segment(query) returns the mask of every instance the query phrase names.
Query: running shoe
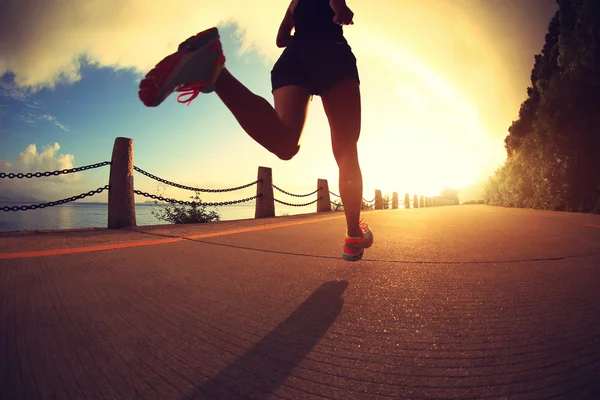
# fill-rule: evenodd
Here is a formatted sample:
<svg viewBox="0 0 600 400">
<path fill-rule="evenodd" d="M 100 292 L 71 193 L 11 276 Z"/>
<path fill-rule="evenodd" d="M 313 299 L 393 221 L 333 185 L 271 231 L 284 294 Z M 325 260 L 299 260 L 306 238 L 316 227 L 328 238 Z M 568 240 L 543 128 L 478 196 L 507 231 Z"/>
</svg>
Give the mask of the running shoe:
<svg viewBox="0 0 600 400">
<path fill-rule="evenodd" d="M 364 253 L 364 249 L 370 247 L 373 243 L 373 234 L 369 226 L 361 219 L 360 224 L 362 232 L 362 236 L 359 238 L 353 238 L 348 236 L 347 231 L 344 241 L 344 245 L 342 254 L 342 258 L 347 261 L 357 261 L 362 258 Z"/>
<path fill-rule="evenodd" d="M 139 98 L 147 107 L 155 107 L 159 105 L 173 92 L 183 92 L 177 97 L 178 102 L 190 104 L 200 92 L 209 93 L 215 90 L 214 84 L 220 72 L 224 68 L 225 58 L 220 40 L 218 29 L 214 27 L 189 38 L 180 44 L 177 52 L 166 57 L 153 68 L 139 84 Z"/>
</svg>

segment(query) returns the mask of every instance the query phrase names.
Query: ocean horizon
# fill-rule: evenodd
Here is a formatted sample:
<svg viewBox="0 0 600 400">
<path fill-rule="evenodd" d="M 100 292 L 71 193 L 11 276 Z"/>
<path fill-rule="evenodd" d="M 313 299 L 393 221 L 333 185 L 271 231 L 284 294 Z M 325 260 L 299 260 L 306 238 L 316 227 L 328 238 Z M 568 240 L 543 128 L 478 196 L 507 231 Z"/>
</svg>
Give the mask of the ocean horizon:
<svg viewBox="0 0 600 400">
<path fill-rule="evenodd" d="M 61 205 L 33 210 L 0 212 L 0 232 L 6 232 L 36 230 L 71 229 L 86 228 L 106 228 L 108 216 L 108 203 L 96 202 L 72 202 Z M 239 204 L 216 207 L 207 207 L 207 211 L 217 211 L 221 221 L 249 219 L 254 218 L 255 203 Z M 161 207 L 152 203 L 135 203 L 136 221 L 138 226 L 152 225 L 171 224 L 170 222 L 159 220 L 151 212 Z M 295 207 L 287 206 L 275 203 L 275 216 L 304 214 L 316 212 L 316 204 L 302 207 Z M 10 206 L 24 203 L 18 202 L 1 201 L 0 206 L 6 205 Z"/>
</svg>

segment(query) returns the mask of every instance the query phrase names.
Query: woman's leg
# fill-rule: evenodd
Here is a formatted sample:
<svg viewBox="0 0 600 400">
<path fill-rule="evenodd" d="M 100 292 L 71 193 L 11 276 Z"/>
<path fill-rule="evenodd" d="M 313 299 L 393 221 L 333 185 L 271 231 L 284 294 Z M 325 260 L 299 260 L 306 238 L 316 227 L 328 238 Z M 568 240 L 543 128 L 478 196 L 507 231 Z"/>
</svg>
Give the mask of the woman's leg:
<svg viewBox="0 0 600 400">
<path fill-rule="evenodd" d="M 298 53 L 289 52 L 277 75 L 277 88 L 274 92 L 275 109 L 263 98 L 254 94 L 235 78 L 224 66 L 225 59 L 217 28 L 210 28 L 191 37 L 180 44 L 177 52 L 166 57 L 153 68 L 140 83 L 139 97 L 147 107 L 156 107 L 175 91 L 185 93 L 178 97 L 178 101 L 189 104 L 200 92 L 207 93 L 215 91 L 230 110 L 246 132 L 261 145 L 282 159 L 290 160 L 299 150 L 298 144 L 305 122 L 310 93 L 301 77 L 297 76 L 296 70 L 289 68 L 298 64 Z M 189 96 L 185 101 L 181 96 Z"/>
<path fill-rule="evenodd" d="M 275 107 L 263 98 L 253 93 L 234 77 L 227 69 L 222 69 L 215 84 L 215 91 L 243 128 L 251 137 L 268 150 L 276 155 L 281 159 L 286 160 L 292 159 L 299 149 L 299 143 L 306 119 L 308 104 L 311 96 L 309 90 L 303 86 L 290 85 L 278 88 L 273 91 Z"/>
<path fill-rule="evenodd" d="M 357 143 L 360 135 L 361 125 L 361 102 L 359 82 L 355 79 L 348 79 L 336 85 L 332 88 L 321 94 L 323 106 L 329 122 L 331 133 L 333 153 L 339 168 L 339 188 L 346 217 L 348 237 L 361 237 L 362 231 L 359 224 L 363 187 L 362 176 L 357 153 Z"/>
</svg>

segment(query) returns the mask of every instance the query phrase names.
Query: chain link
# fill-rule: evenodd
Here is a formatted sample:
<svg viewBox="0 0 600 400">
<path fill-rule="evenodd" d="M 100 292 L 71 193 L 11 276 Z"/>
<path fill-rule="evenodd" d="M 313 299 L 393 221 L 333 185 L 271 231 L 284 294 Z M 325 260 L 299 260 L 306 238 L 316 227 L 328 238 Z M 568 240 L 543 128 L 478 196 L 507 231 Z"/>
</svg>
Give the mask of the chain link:
<svg viewBox="0 0 600 400">
<path fill-rule="evenodd" d="M 104 185 L 106 186 L 91 191 L 67 198 L 59 200 L 46 203 L 36 204 L 31 205 L 11 206 L 6 206 L 0 207 L 0 211 L 8 212 L 9 211 L 22 211 L 40 209 L 46 208 L 71 202 L 101 193 L 105 190 L 109 189 L 109 185 Z"/>
<path fill-rule="evenodd" d="M 243 199 L 223 202 L 205 203 L 201 203 L 190 201 L 177 200 L 175 199 L 162 197 L 162 196 L 151 194 L 138 190 L 134 190 L 134 193 L 142 196 L 169 203 L 174 204 L 186 205 L 191 206 L 210 206 L 208 207 L 217 206 L 223 206 L 237 204 L 249 201 L 257 198 L 262 196 L 262 194 L 257 195 Z"/>
<path fill-rule="evenodd" d="M 55 176 L 72 173 L 102 167 L 111 163 L 109 161 L 105 161 L 100 163 L 79 167 L 67 169 L 52 171 L 29 173 L 8 173 L 0 172 L 0 178 L 16 179 L 29 178 L 35 178 Z"/>
<path fill-rule="evenodd" d="M 373 198 L 373 199 L 369 201 L 364 198 L 363 197 L 363 201 L 368 202 L 366 203 L 371 203 L 375 201 L 375 198 Z"/>
<path fill-rule="evenodd" d="M 322 197 L 319 197 L 319 198 L 311 202 L 303 204 L 293 204 L 284 202 L 277 199 L 274 199 L 274 201 L 284 205 L 290 206 L 297 207 L 307 206 L 313 204 L 322 199 Z"/>
<path fill-rule="evenodd" d="M 224 189 L 205 189 L 192 187 L 179 184 L 169 181 L 154 175 L 134 166 L 133 169 L 138 172 L 150 178 L 158 181 L 165 184 L 179 188 L 192 191 L 214 193 L 218 193 L 234 191 L 246 188 L 256 184 L 262 181 L 262 179 L 240 186 L 232 188 Z"/>
<path fill-rule="evenodd" d="M 316 190 L 310 193 L 301 195 L 289 193 L 290 192 L 285 191 L 282 189 L 273 184 L 272 186 L 277 190 L 287 195 L 295 197 L 307 197 L 317 193 L 322 188 L 320 187 Z"/>
<path fill-rule="evenodd" d="M 341 196 L 331 191 L 329 191 L 330 194 L 336 197 L 341 197 Z"/>
</svg>

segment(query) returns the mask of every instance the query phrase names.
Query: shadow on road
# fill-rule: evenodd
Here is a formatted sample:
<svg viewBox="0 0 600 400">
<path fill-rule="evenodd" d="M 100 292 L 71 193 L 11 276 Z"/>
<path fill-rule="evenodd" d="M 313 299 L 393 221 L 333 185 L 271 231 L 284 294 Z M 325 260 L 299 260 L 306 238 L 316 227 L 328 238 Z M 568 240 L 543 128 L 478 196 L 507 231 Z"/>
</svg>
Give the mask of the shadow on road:
<svg viewBox="0 0 600 400">
<path fill-rule="evenodd" d="M 306 356 L 334 322 L 342 309 L 343 301 L 341 297 L 348 285 L 348 281 L 330 281 L 323 284 L 317 289 L 288 317 L 233 363 L 228 366 L 217 375 L 195 390 L 189 397 L 194 399 L 217 398 L 237 399 L 242 398 L 263 399 L 278 388 L 292 371 Z"/>
</svg>

